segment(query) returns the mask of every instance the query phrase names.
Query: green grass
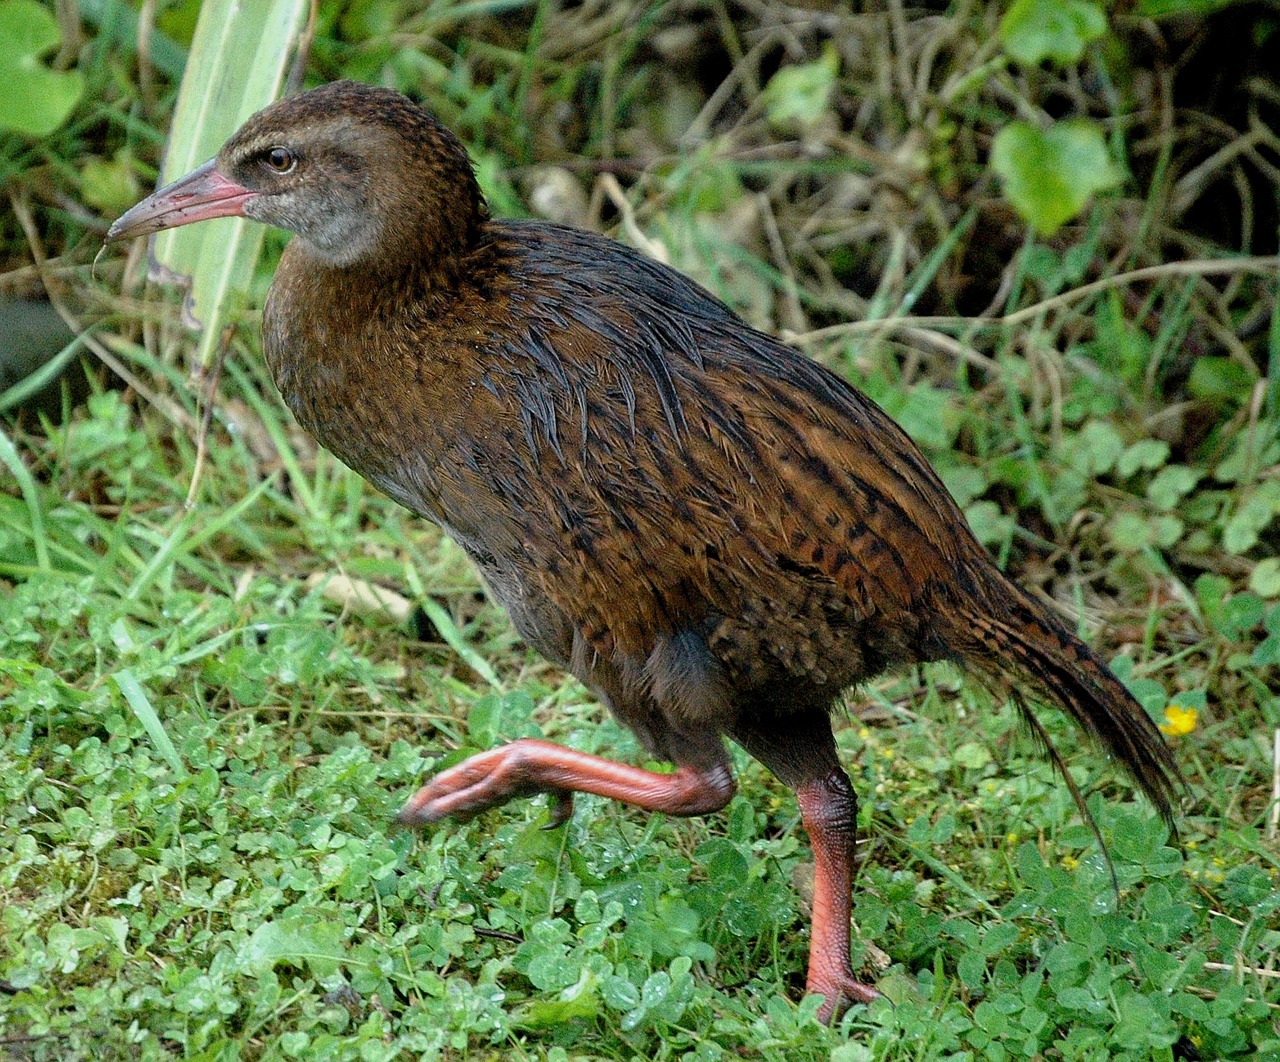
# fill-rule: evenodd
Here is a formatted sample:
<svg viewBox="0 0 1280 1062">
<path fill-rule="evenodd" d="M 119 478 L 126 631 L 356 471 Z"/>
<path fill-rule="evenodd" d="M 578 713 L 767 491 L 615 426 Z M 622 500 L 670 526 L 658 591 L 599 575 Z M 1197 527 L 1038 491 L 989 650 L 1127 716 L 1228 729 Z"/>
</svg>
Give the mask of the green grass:
<svg viewBox="0 0 1280 1062">
<path fill-rule="evenodd" d="M 207 391 L 183 369 L 192 345 L 114 254 L 88 272 L 96 240 L 74 211 L 87 158 L 118 160 L 143 184 L 152 177 L 172 85 L 144 92 L 129 79 L 128 53 L 85 52 L 89 100 L 54 140 L 0 150 L 21 192 L 53 179 L 61 195 L 16 197 L 79 304 L 108 312 L 95 333 L 143 389 L 98 388 L 65 422 L 6 421 L 0 445 L 0 1057 L 19 1059 L 504 1059 L 716 1060 L 1247 1058 L 1280 1056 L 1280 847 L 1273 824 L 1271 742 L 1280 722 L 1279 358 L 1275 270 L 1247 256 L 1271 250 L 1190 216 L 1186 175 L 1220 148 L 1192 119 L 1170 131 L 1111 52 L 1090 55 L 1081 77 L 1012 70 L 964 80 L 989 61 L 999 9 L 963 6 L 896 39 L 881 20 L 841 22 L 849 48 L 822 112 L 810 127 L 769 120 L 771 63 L 821 63 L 829 33 L 813 20 L 790 23 L 795 50 L 765 46 L 791 10 L 695 9 L 446 3 L 410 10 L 384 5 L 325 6 L 312 67 L 419 89 L 473 147 L 497 208 L 523 213 L 545 179 L 532 164 L 561 164 L 581 191 L 579 221 L 649 241 L 743 312 L 854 379 L 908 428 L 936 465 L 986 545 L 1018 578 L 1071 611 L 1157 720 L 1195 708 L 1195 728 L 1172 740 L 1190 783 L 1177 846 L 1127 782 L 1056 715 L 1045 720 L 1101 826 L 1121 888 L 1117 899 L 1093 836 L 1012 712 L 944 666 L 886 678 L 850 695 L 838 738 L 858 795 L 865 860 L 856 886 L 857 962 L 890 999 L 822 1028 L 805 998 L 807 842 L 791 795 L 739 753 L 740 793 L 721 815 L 675 821 L 583 797 L 569 825 L 549 832 L 540 799 L 414 833 L 391 824 L 400 803 L 428 774 L 501 741 L 533 734 L 634 763 L 644 755 L 579 686 L 526 650 L 453 544 L 376 493 L 297 431 L 265 376 L 252 317 L 233 343 L 216 390 L 203 464 L 195 440 Z M 1065 101 L 1112 117 L 1131 179 L 1052 241 L 1026 240 L 983 167 L 992 133 L 1013 114 Z M 392 590 L 421 607 L 407 623 L 370 608 L 337 577 Z M 712 56 L 741 88 L 712 100 L 687 56 Z M 22 225 L 0 221 L 13 277 L 34 253 Z M 1220 164 L 1247 184 L 1249 157 L 1227 154 Z M 163 28 L 181 42 L 183 8 L 171 9 Z M 704 136 L 678 142 L 698 114 Z"/>
</svg>

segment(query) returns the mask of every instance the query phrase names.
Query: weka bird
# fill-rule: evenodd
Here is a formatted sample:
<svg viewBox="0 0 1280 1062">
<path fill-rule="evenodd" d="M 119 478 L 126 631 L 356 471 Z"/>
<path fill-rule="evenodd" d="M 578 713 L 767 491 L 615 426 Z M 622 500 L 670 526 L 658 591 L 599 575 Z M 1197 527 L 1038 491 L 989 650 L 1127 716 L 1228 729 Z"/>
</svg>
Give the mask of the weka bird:
<svg viewBox="0 0 1280 1062">
<path fill-rule="evenodd" d="M 400 819 L 413 825 L 472 815 L 519 795 L 550 793 L 557 823 L 569 816 L 575 790 L 678 816 L 720 810 L 736 792 L 723 737 L 732 738 L 795 791 L 816 862 L 808 990 L 825 996 L 824 1017 L 878 994 L 850 971 L 849 943 L 856 801 L 838 757 L 828 714 L 841 691 L 897 665 L 952 659 L 1005 688 L 1020 682 L 1069 714 L 1123 763 L 1170 822 L 1179 772 L 1157 728 L 1103 662 L 1039 601 L 1009 581 L 989 560 L 941 483 L 908 437 L 854 386 L 744 322 L 687 277 L 605 237 L 553 224 L 491 220 L 463 146 L 425 110 L 393 91 L 341 81 L 280 101 L 250 118 L 211 161 L 133 208 L 111 227 L 112 241 L 219 216 L 239 215 L 292 231 L 264 309 L 265 356 L 287 406 L 321 443 L 399 503 L 441 525 L 466 551 L 527 642 L 586 683 L 655 756 L 675 763 L 674 773 L 655 773 L 530 739 L 479 754 L 435 777 L 405 804 Z"/>
</svg>

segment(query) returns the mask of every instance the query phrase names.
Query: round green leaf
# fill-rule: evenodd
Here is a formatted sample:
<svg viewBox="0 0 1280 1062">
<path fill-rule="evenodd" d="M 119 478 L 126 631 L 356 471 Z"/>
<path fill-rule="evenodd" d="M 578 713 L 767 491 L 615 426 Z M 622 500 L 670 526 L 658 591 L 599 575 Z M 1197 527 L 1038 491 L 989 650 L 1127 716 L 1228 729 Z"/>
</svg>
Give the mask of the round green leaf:
<svg viewBox="0 0 1280 1062">
<path fill-rule="evenodd" d="M 769 121 L 775 125 L 785 126 L 793 122 L 806 127 L 818 121 L 826 111 L 839 67 L 839 56 L 833 45 L 827 45 L 819 59 L 810 63 L 785 66 L 778 70 L 769 81 L 762 94 Z"/>
<path fill-rule="evenodd" d="M 993 142 L 991 164 L 1003 181 L 1005 195 L 1018 213 L 1042 236 L 1052 235 L 1064 223 L 1077 215 L 1094 193 L 1117 185 L 1121 179 L 1121 171 L 1111 162 L 1101 128 L 1086 119 L 1058 123 L 1045 132 L 1026 122 L 1013 122 L 998 133 Z"/>
<path fill-rule="evenodd" d="M 1107 23 L 1105 14 L 1100 6 L 1087 0 L 1016 0 L 1001 22 L 1000 35 L 1006 51 L 1015 60 L 1025 65 L 1037 65 L 1047 59 L 1059 65 L 1068 65 L 1080 61 L 1088 44 L 1106 33 Z"/>
<path fill-rule="evenodd" d="M 83 76 L 78 72 L 61 72 L 50 70 L 41 63 L 40 57 L 60 43 L 62 34 L 55 18 L 46 7 L 34 0 L 0 0 L 0 78 L 6 86 L 0 97 L 0 127 L 35 137 L 45 136 L 53 132 L 65 121 L 83 94 Z"/>
<path fill-rule="evenodd" d="M 1250 589 L 1263 598 L 1275 598 L 1280 597 L 1280 557 L 1269 557 L 1260 561 L 1255 567 L 1250 576 L 1249 585 Z"/>
</svg>

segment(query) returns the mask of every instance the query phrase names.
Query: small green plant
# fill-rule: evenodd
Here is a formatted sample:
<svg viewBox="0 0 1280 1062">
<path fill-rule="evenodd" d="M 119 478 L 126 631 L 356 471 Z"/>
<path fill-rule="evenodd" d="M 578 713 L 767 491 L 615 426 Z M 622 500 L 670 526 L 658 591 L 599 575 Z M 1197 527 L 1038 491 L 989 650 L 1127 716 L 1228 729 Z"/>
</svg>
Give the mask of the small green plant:
<svg viewBox="0 0 1280 1062">
<path fill-rule="evenodd" d="M 82 98 L 85 80 L 80 72 L 53 70 L 44 63 L 43 57 L 62 42 L 62 32 L 54 15 L 37 0 L 0 0 L 0 75 L 6 90 L 0 94 L 0 128 L 35 137 L 47 136 L 63 125 Z"/>
<path fill-rule="evenodd" d="M 1005 195 L 1018 213 L 1040 236 L 1049 236 L 1078 215 L 1092 197 L 1119 184 L 1124 176 L 1112 161 L 1101 128 L 1091 119 L 1078 118 L 1042 126 L 1019 119 L 999 130 L 992 144 L 991 165 L 1002 180 Z M 1080 62 L 1089 46 L 1107 34 L 1107 17 L 1102 8 L 1091 0 L 1016 0 L 1000 23 L 1000 39 L 1009 58 L 1028 69 L 1047 63 L 1063 68 Z"/>
<path fill-rule="evenodd" d="M 1075 218 L 1093 196 L 1120 183 L 1122 175 L 1110 158 L 1102 130 L 1094 123 L 1084 119 L 1056 123 L 1044 131 L 1026 122 L 1014 122 L 999 131 L 992 144 L 991 166 L 1002 179 L 1005 195 L 1021 216 L 1042 236 L 1051 236 L 1065 223 Z"/>
<path fill-rule="evenodd" d="M 1000 23 L 1000 38 L 1008 55 L 1018 63 L 1031 68 L 1047 60 L 1059 66 L 1066 66 L 1080 61 L 1089 45 L 1103 37 L 1107 31 L 1107 17 L 1102 7 L 1091 0 L 1015 0 Z"/>
</svg>

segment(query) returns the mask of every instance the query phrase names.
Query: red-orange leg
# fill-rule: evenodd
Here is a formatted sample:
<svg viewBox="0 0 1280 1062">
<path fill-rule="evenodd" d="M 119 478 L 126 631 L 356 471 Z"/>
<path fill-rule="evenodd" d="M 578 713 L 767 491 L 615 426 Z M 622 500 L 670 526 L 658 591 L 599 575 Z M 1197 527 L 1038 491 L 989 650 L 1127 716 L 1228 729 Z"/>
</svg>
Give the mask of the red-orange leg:
<svg viewBox="0 0 1280 1062">
<path fill-rule="evenodd" d="M 822 994 L 826 999 L 817 1015 L 828 1023 L 854 1003 L 868 1003 L 881 996 L 877 990 L 856 980 L 850 965 L 851 892 L 854 870 L 857 801 L 845 773 L 838 769 L 824 778 L 800 784 L 795 791 L 814 857 L 815 867 L 809 966 L 806 987 L 808 992 Z"/>
<path fill-rule="evenodd" d="M 524 738 L 472 757 L 434 777 L 407 802 L 398 817 L 405 825 L 423 825 L 448 816 L 466 818 L 516 797 L 546 792 L 556 796 L 552 822 L 561 823 L 570 813 L 572 792 L 592 793 L 648 810 L 679 816 L 691 816 L 719 810 L 729 802 L 737 788 L 726 759 L 699 769 L 685 764 L 669 775 L 628 766 L 544 741 Z"/>
</svg>

